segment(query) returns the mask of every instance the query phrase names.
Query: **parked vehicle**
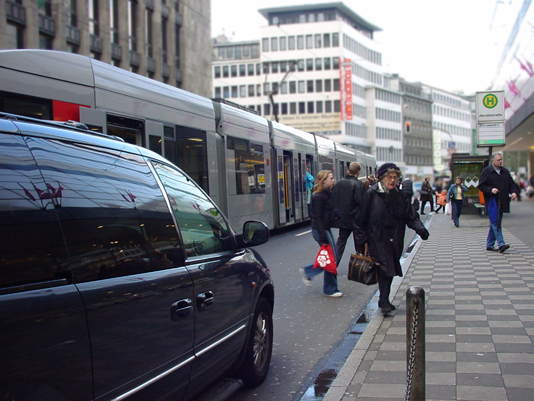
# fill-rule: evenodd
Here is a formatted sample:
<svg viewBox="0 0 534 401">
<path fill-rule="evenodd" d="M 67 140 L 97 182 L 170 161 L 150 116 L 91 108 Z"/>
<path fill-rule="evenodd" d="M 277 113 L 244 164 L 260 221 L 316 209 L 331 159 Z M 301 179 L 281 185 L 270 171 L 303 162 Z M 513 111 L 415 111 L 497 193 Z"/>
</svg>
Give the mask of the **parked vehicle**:
<svg viewBox="0 0 534 401">
<path fill-rule="evenodd" d="M 126 141 L 152 150 L 180 167 L 206 191 L 229 219 L 235 231 L 240 231 L 244 222 L 251 219 L 263 221 L 272 229 L 302 222 L 309 219 L 303 180 L 308 166 L 314 176 L 321 169 L 333 170 L 336 180 L 344 176 L 350 162 L 356 161 L 362 164 L 361 176 L 375 174 L 377 161 L 374 156 L 340 145 L 329 139 L 270 121 L 244 107 L 211 100 L 88 57 L 65 52 L 21 49 L 0 51 L 0 111 L 53 120 L 74 120 L 85 124 L 92 130 L 120 137 Z"/>
<path fill-rule="evenodd" d="M 270 232 L 265 224 L 257 221 L 245 221 L 241 234 L 236 234 L 219 208 L 188 175 L 155 152 L 108 136 L 58 123 L 0 113 L 0 264 L 0 401 L 165 400 L 188 400 L 222 375 L 235 375 L 251 386 L 260 384 L 268 373 L 273 337 L 272 316 L 274 292 L 268 267 L 258 253 L 248 248 L 266 242 Z"/>
</svg>

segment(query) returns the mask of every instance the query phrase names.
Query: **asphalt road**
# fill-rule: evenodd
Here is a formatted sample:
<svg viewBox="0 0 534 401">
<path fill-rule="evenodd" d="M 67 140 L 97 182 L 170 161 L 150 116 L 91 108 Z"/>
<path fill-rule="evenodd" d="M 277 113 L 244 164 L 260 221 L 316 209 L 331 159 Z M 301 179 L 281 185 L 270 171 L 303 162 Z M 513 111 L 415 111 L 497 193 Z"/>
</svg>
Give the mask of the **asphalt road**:
<svg viewBox="0 0 534 401">
<path fill-rule="evenodd" d="M 229 401 L 281 401 L 298 399 L 309 384 L 309 376 L 318 362 L 330 352 L 345 336 L 352 320 L 359 316 L 377 287 L 351 282 L 346 279 L 348 260 L 354 248 L 350 237 L 338 271 L 339 288 L 345 295 L 341 298 L 333 299 L 322 296 L 322 276 L 315 277 L 312 287 L 305 287 L 299 268 L 312 262 L 318 247 L 312 238 L 309 225 L 272 236 L 267 244 L 257 248 L 270 267 L 275 285 L 274 329 L 274 343 L 272 360 L 268 377 L 262 385 L 255 389 L 242 389 L 229 398 Z M 415 233 L 408 229 L 405 246 Z M 337 230 L 333 234 L 337 239 Z"/>
</svg>

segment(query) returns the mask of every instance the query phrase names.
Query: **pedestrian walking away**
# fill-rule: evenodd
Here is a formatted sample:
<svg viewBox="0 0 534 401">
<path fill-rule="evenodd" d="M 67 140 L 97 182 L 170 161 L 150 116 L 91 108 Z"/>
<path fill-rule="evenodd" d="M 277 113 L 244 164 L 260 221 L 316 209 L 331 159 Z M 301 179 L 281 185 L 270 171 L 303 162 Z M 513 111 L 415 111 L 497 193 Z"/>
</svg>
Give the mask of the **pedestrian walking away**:
<svg viewBox="0 0 534 401">
<path fill-rule="evenodd" d="M 379 294 L 379 300 L 378 305 L 385 316 L 396 309 L 389 300 L 392 281 L 394 276 L 402 276 L 400 261 L 404 247 L 404 235 L 400 235 L 407 226 L 417 232 L 423 240 L 428 239 L 429 233 L 422 223 L 417 213 L 406 198 L 399 190 L 397 186 L 400 175 L 400 169 L 393 163 L 385 163 L 377 170 L 378 182 L 369 188 L 365 194 L 363 227 L 366 235 L 366 243 L 369 254 L 377 263 Z"/>
<path fill-rule="evenodd" d="M 436 202 L 438 206 L 435 210 L 435 211 L 437 215 L 442 208 L 443 210 L 443 214 L 445 214 L 445 207 L 447 203 L 447 191 L 443 188 L 440 193 L 437 193 L 436 198 Z"/>
<path fill-rule="evenodd" d="M 461 177 L 457 176 L 454 184 L 450 186 L 447 196 L 451 203 L 452 211 L 452 219 L 455 226 L 459 228 L 459 220 L 461 215 L 463 203 L 465 199 L 465 194 L 469 189 L 464 185 Z"/>
<path fill-rule="evenodd" d="M 429 181 L 429 177 L 426 177 L 423 183 L 420 191 L 421 209 L 421 215 L 425 215 L 424 211 L 427 202 L 430 202 L 431 212 L 434 212 L 433 194 L 433 190 L 431 185 Z"/>
<path fill-rule="evenodd" d="M 519 194 L 519 189 L 513 180 L 508 170 L 503 167 L 503 157 L 502 153 L 497 153 L 493 155 L 491 163 L 482 171 L 478 187 L 484 194 L 486 210 L 489 221 L 489 229 L 486 242 L 486 249 L 489 251 L 498 251 L 502 253 L 509 249 L 510 245 L 505 243 L 502 232 L 502 223 L 503 213 L 508 213 L 510 210 L 510 199 L 515 200 Z M 498 248 L 493 248 L 496 241 Z"/>
<path fill-rule="evenodd" d="M 361 219 L 362 215 L 361 210 L 365 189 L 363 184 L 358 178 L 361 169 L 361 165 L 355 161 L 349 164 L 348 175 L 343 179 L 336 183 L 332 191 L 332 202 L 335 214 L 338 218 L 339 235 L 336 244 L 338 261 L 336 261 L 337 265 L 341 261 L 346 245 L 347 240 L 352 233 L 353 236 L 354 246 L 357 252 L 363 252 L 364 234 L 361 225 Z"/>
<path fill-rule="evenodd" d="M 338 260 L 334 238 L 330 228 L 336 224 L 336 218 L 331 203 L 331 190 L 335 183 L 333 175 L 330 170 L 321 170 L 317 175 L 315 182 L 311 203 L 312 236 L 319 245 L 319 246 L 327 244 L 331 245 L 334 251 L 336 260 Z M 311 280 L 320 273 L 324 273 L 323 288 L 324 295 L 330 297 L 340 297 L 343 295 L 338 288 L 337 277 L 335 274 L 325 271 L 318 267 L 314 268 L 312 264 L 303 267 L 303 280 L 306 285 L 311 285 Z"/>
</svg>

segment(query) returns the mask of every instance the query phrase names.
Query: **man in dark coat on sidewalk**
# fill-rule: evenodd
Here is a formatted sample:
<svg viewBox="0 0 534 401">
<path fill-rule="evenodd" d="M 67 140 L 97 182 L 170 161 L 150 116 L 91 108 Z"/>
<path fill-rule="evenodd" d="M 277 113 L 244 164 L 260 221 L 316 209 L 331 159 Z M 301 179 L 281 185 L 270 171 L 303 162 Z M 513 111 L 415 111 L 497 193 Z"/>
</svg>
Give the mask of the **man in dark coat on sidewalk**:
<svg viewBox="0 0 534 401">
<path fill-rule="evenodd" d="M 332 190 L 332 202 L 334 210 L 338 218 L 339 235 L 336 244 L 338 259 L 337 264 L 341 260 L 348 238 L 353 233 L 354 246 L 356 250 L 361 252 L 363 249 L 363 243 L 364 239 L 362 230 L 360 226 L 361 214 L 361 210 L 365 189 L 362 182 L 358 178 L 361 169 L 361 165 L 355 161 L 349 164 L 348 175 L 337 183 Z"/>
<path fill-rule="evenodd" d="M 519 189 L 513 180 L 508 170 L 503 167 L 503 157 L 502 153 L 497 153 L 493 155 L 491 163 L 482 171 L 478 187 L 484 194 L 486 209 L 490 224 L 487 240 L 486 250 L 491 251 L 497 251 L 502 253 L 508 249 L 510 245 L 505 243 L 502 233 L 502 221 L 503 213 L 510 211 L 510 199 L 515 200 L 519 194 Z M 498 248 L 494 248 L 495 241 L 497 241 Z"/>
</svg>

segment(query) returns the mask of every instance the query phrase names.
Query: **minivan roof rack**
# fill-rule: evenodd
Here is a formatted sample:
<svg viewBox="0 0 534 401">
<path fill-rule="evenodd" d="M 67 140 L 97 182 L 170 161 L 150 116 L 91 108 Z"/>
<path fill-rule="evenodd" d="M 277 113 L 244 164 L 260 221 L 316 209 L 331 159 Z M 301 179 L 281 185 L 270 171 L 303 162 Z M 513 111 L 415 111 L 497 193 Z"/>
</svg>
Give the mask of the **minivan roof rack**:
<svg viewBox="0 0 534 401">
<path fill-rule="evenodd" d="M 212 98 L 212 101 L 225 104 L 242 110 L 248 112 L 258 115 L 260 115 L 257 111 L 246 106 L 241 105 L 227 100 L 223 98 Z"/>
<path fill-rule="evenodd" d="M 89 129 L 86 124 L 74 120 L 62 121 L 48 120 L 25 116 L 9 113 L 4 112 L 0 112 L 0 117 L 5 119 L 18 121 L 35 123 L 36 124 L 53 126 L 61 128 L 68 128 L 80 132 L 109 139 L 125 142 L 124 139 L 117 136 L 109 135 L 94 131 Z"/>
</svg>

